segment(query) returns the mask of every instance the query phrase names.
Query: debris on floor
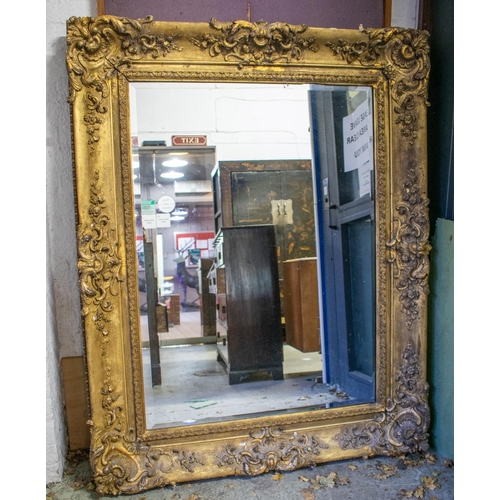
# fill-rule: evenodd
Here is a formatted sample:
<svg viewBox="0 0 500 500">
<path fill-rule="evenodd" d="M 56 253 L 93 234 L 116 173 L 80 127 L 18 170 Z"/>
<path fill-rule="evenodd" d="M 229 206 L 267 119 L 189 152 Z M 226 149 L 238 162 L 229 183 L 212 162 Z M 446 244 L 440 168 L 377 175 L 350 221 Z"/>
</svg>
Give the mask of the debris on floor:
<svg viewBox="0 0 500 500">
<path fill-rule="evenodd" d="M 252 500 L 324 500 L 334 498 L 345 500 L 400 500 L 411 499 L 434 500 L 454 500 L 454 468 L 453 461 L 431 453 L 421 454 L 417 453 L 400 457 L 378 457 L 337 461 L 290 471 L 274 471 L 256 476 L 234 476 L 190 483 L 180 483 L 125 496 L 127 500 Z M 96 493 L 87 452 L 76 452 L 68 455 L 66 471 L 61 482 L 46 485 L 46 500 L 98 500 L 102 498 Z"/>
<path fill-rule="evenodd" d="M 221 376 L 225 375 L 225 372 L 221 370 L 203 370 L 195 372 L 194 371 L 194 376 L 203 377 Z"/>
<path fill-rule="evenodd" d="M 187 402 L 191 408 L 195 409 L 199 409 L 218 404 L 217 403 L 217 401 L 209 400 L 205 400 L 201 399 L 203 400 L 195 400 L 187 401 Z"/>
</svg>

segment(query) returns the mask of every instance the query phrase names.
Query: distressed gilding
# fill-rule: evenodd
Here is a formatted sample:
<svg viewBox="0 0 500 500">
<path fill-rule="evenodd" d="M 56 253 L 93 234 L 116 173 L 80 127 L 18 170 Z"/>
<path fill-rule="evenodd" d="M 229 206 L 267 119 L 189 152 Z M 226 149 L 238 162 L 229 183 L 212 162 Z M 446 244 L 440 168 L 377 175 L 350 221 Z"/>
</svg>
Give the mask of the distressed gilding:
<svg viewBox="0 0 500 500">
<path fill-rule="evenodd" d="M 67 59 L 70 113 L 72 121 L 80 284 L 89 388 L 91 441 L 90 461 L 100 495 L 132 493 L 179 482 L 241 474 L 254 475 L 273 470 L 285 471 L 328 461 L 379 454 L 394 455 L 427 450 L 429 419 L 426 379 L 426 322 L 429 239 L 428 202 L 427 198 L 426 119 L 429 54 L 428 32 L 396 28 L 382 29 L 337 30 L 276 23 L 236 21 L 228 23 L 174 23 L 103 16 L 95 18 L 70 18 L 67 23 Z M 374 93 L 376 245 L 376 394 L 374 403 L 360 405 L 240 419 L 216 423 L 153 430 L 145 428 L 145 405 L 143 392 L 134 231 L 128 81 L 304 83 L 372 86 Z"/>
</svg>

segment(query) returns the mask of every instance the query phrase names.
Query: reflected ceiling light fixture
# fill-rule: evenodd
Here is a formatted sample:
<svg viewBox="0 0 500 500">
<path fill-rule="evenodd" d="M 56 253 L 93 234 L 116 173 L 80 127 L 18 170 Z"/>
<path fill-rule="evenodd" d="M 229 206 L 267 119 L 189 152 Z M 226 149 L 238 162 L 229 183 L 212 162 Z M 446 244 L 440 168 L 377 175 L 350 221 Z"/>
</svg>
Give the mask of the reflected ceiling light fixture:
<svg viewBox="0 0 500 500">
<path fill-rule="evenodd" d="M 189 163 L 185 160 L 182 160 L 178 158 L 173 158 L 169 160 L 167 160 L 162 162 L 162 165 L 168 167 L 182 167 L 187 165 Z"/>
<path fill-rule="evenodd" d="M 177 216 L 171 216 L 170 219 L 172 221 L 181 221 L 185 219 L 185 216 L 175 215 Z"/>
<path fill-rule="evenodd" d="M 184 217 L 188 215 L 188 210 L 186 209 L 177 209 L 172 212 L 171 211 L 171 215 L 176 216 L 182 216 Z"/>
<path fill-rule="evenodd" d="M 166 172 L 159 175 L 163 178 L 172 179 L 178 179 L 184 177 L 184 173 L 180 172 Z"/>
</svg>

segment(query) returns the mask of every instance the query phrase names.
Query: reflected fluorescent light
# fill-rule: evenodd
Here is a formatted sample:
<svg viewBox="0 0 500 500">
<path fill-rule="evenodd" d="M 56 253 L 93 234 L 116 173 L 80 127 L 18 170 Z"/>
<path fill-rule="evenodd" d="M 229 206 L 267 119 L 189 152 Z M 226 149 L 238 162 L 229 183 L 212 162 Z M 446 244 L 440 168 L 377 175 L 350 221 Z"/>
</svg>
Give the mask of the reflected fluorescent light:
<svg viewBox="0 0 500 500">
<path fill-rule="evenodd" d="M 188 164 L 189 163 L 185 160 L 182 160 L 177 158 L 173 158 L 173 159 L 162 162 L 162 165 L 168 167 L 182 167 Z"/>
<path fill-rule="evenodd" d="M 163 178 L 174 179 L 178 179 L 184 177 L 184 173 L 178 172 L 166 172 L 159 175 Z"/>
<path fill-rule="evenodd" d="M 133 174 L 133 180 L 137 179 L 138 177 L 138 175 L 137 174 Z"/>
<path fill-rule="evenodd" d="M 186 209 L 177 209 L 172 212 L 171 211 L 171 215 L 178 216 L 187 216 L 188 212 L 188 210 Z"/>
<path fill-rule="evenodd" d="M 185 219 L 185 216 L 171 216 L 170 219 L 172 221 L 181 221 Z"/>
</svg>

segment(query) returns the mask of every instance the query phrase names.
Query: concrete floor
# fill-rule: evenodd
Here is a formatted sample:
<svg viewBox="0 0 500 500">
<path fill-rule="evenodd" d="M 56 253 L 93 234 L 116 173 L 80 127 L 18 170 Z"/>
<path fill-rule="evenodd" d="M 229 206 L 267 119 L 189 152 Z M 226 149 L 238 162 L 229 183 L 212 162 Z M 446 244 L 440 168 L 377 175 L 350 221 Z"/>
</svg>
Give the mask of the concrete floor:
<svg viewBox="0 0 500 500">
<path fill-rule="evenodd" d="M 415 455 L 401 459 L 385 457 L 334 462 L 311 468 L 307 468 L 281 474 L 269 473 L 253 477 L 233 477 L 182 484 L 172 487 L 161 488 L 120 497 L 125 499 L 138 500 L 325 500 L 335 499 L 348 500 L 402 500 L 406 498 L 417 498 L 427 500 L 454 500 L 454 470 L 452 462 L 438 455 L 431 453 L 425 456 Z M 69 458 L 67 470 L 61 483 L 47 485 L 47 499 L 62 500 L 78 500 L 102 498 L 93 491 L 92 476 L 88 460 L 78 454 Z"/>
<path fill-rule="evenodd" d="M 147 427 L 152 428 L 190 424 L 213 419 L 218 420 L 222 418 L 311 406 L 344 403 L 347 397 L 340 397 L 326 385 L 315 382 L 315 377 L 321 376 L 321 356 L 317 353 L 303 353 L 290 346 L 284 345 L 284 379 L 279 381 L 258 378 L 241 384 L 229 385 L 228 375 L 223 365 L 217 361 L 217 344 L 193 345 L 160 349 L 162 385 L 153 388 L 151 382 L 149 349 L 143 349 L 144 382 Z M 193 407 L 193 401 L 200 401 L 198 410 Z"/>
</svg>

